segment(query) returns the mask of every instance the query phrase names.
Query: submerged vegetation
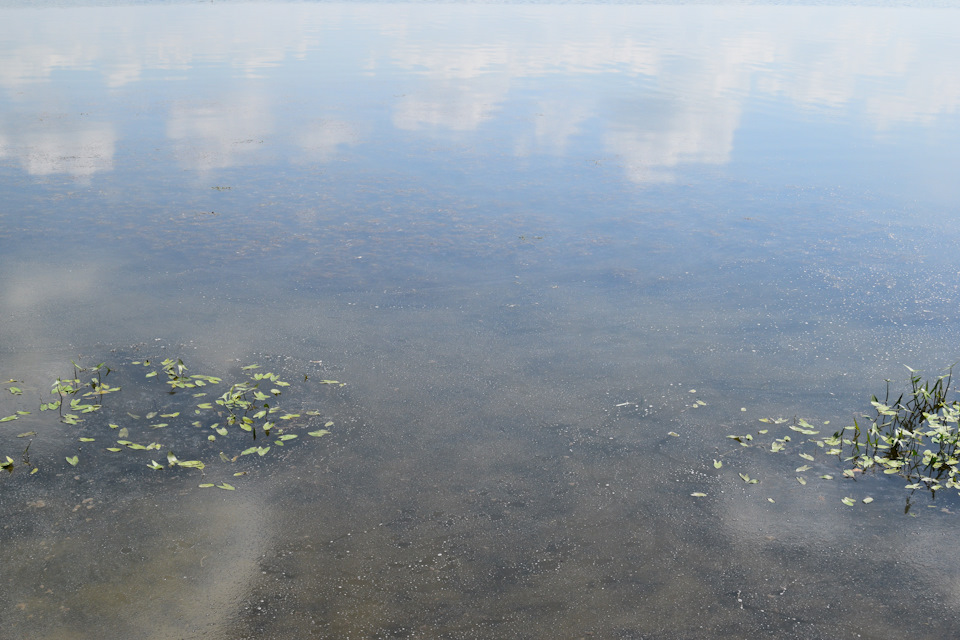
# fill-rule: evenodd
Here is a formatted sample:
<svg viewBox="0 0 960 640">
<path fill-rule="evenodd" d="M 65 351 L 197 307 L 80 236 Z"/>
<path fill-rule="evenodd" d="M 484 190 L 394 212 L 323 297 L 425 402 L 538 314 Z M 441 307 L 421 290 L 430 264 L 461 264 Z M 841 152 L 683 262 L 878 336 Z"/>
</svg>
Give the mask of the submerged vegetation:
<svg viewBox="0 0 960 640">
<path fill-rule="evenodd" d="M 315 409 L 282 410 L 279 399 L 292 385 L 274 372 L 261 372 L 258 364 L 240 367 L 239 379 L 226 387 L 222 377 L 189 373 L 182 360 L 166 359 L 157 364 L 148 359 L 131 361 L 132 371 L 146 374 L 130 376 L 124 385 L 135 389 L 123 395 L 133 398 L 133 404 L 123 402 L 107 403 L 106 398 L 121 391 L 121 386 L 113 386 L 106 380 L 114 371 L 104 363 L 86 367 L 73 362 L 73 377 L 55 379 L 45 402 L 42 392 L 37 414 L 22 408 L 1 418 L 0 435 L 0 469 L 12 473 L 22 470 L 31 476 L 57 467 L 50 459 L 37 460 L 30 447 L 39 435 L 58 444 L 66 437 L 77 441 L 76 447 L 63 456 L 67 464 L 80 470 L 89 457 L 98 468 L 102 455 L 133 456 L 138 467 L 156 470 L 187 469 L 200 472 L 200 488 L 236 489 L 219 475 L 219 482 L 208 482 L 206 469 L 213 463 L 231 464 L 250 456 L 261 458 L 276 448 L 292 445 L 302 435 L 319 438 L 329 434 L 334 422 Z M 13 379 L 6 381 L 6 391 L 20 401 L 24 397 L 24 382 Z M 30 423 L 34 430 L 13 433 L 13 422 L 22 420 Z M 320 380 L 321 385 L 344 386 L 337 380 Z M 236 478 L 250 471 L 226 469 Z M 51 423 L 62 430 L 49 439 Z M 107 461 L 108 466 L 117 467 L 124 464 Z M 43 419 L 43 415 L 56 415 L 56 419 Z M 14 438 L 27 444 L 13 445 Z"/>
<path fill-rule="evenodd" d="M 772 453 L 797 455 L 804 463 L 795 469 L 797 483 L 806 487 L 812 475 L 821 480 L 847 479 L 851 480 L 868 473 L 879 472 L 900 477 L 908 490 L 927 490 L 934 496 L 942 489 L 960 489 L 960 400 L 948 398 L 952 380 L 952 368 L 945 374 L 929 380 L 910 368 L 909 390 L 894 396 L 888 379 L 883 401 L 871 396 L 872 412 L 853 420 L 853 424 L 824 437 L 824 431 L 803 419 L 765 418 L 759 420 L 776 428 L 786 425 L 789 432 L 772 435 L 770 427 L 759 429 L 755 433 L 733 434 L 726 437 L 746 448 L 762 448 Z M 757 484 L 760 480 L 745 473 L 738 474 L 746 484 Z M 714 468 L 721 469 L 726 452 L 713 461 Z M 846 495 L 840 502 L 852 507 L 858 501 Z M 874 499 L 868 495 L 859 501 L 868 505 Z M 704 497 L 703 492 L 695 492 L 694 497 Z"/>
<path fill-rule="evenodd" d="M 871 398 L 876 415 L 862 426 L 855 419 L 854 424 L 835 434 L 832 439 L 846 448 L 848 455 L 844 460 L 850 464 L 851 469 L 863 471 L 873 468 L 883 469 L 883 473 L 899 475 L 909 481 L 908 489 L 928 488 L 933 493 L 943 488 L 960 489 L 958 446 L 960 442 L 960 400 L 949 401 L 947 397 L 952 379 L 952 369 L 932 381 L 924 379 L 912 368 L 910 379 L 911 390 L 892 400 L 888 381 L 884 401 L 880 402 L 875 395 Z"/>
</svg>

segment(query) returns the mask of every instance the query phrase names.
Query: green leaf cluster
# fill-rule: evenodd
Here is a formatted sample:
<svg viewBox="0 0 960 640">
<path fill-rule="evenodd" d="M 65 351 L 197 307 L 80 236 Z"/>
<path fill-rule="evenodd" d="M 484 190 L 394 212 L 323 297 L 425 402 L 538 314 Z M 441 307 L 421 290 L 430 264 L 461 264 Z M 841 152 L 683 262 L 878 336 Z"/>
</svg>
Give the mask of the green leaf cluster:
<svg viewBox="0 0 960 640">
<path fill-rule="evenodd" d="M 144 466 L 157 471 L 174 468 L 195 470 L 205 475 L 212 462 L 231 464 L 255 452 L 261 459 L 277 447 L 289 446 L 299 442 L 298 429 L 316 438 L 327 435 L 334 422 L 326 420 L 322 429 L 316 430 L 316 419 L 323 414 L 317 409 L 288 411 L 280 408 L 281 397 L 292 385 L 275 373 L 258 371 L 260 364 L 243 366 L 238 380 L 222 391 L 207 392 L 223 383 L 222 377 L 190 373 L 181 359 L 163 359 L 157 367 L 148 359 L 131 362 L 148 370 L 140 383 L 129 383 L 140 403 L 154 395 L 154 409 L 142 414 L 115 408 L 105 408 L 104 397 L 121 390 L 104 379 L 113 371 L 103 363 L 85 368 L 73 361 L 73 378 L 58 377 L 51 385 L 52 400 L 40 403 L 40 412 L 56 412 L 61 425 L 81 430 L 71 436 L 80 444 L 76 454 L 64 458 L 69 465 L 82 469 L 85 454 L 82 448 L 99 440 L 95 435 L 109 435 L 110 442 L 100 450 L 113 454 L 133 454 L 166 451 L 166 464 L 150 459 Z M 238 439 L 250 438 L 256 442 L 231 456 L 219 450 L 212 459 L 204 455 L 202 442 L 208 449 L 235 446 Z M 32 466 L 34 474 L 40 469 L 27 459 L 31 440 L 24 451 L 22 465 L 9 456 L 0 456 L 0 469 L 12 472 L 20 466 Z M 6 417 L 0 417 L 0 423 L 13 421 L 31 415 L 30 411 L 19 410 Z M 165 380 L 162 393 L 150 394 L 154 380 Z M 235 486 L 222 482 L 200 484 L 233 491 Z M 191 459 L 182 461 L 173 451 L 189 451 Z M 38 435 L 34 430 L 16 435 L 22 439 Z M 247 475 L 247 470 L 231 473 L 235 477 Z M 96 433 L 103 425 L 107 433 Z"/>
</svg>

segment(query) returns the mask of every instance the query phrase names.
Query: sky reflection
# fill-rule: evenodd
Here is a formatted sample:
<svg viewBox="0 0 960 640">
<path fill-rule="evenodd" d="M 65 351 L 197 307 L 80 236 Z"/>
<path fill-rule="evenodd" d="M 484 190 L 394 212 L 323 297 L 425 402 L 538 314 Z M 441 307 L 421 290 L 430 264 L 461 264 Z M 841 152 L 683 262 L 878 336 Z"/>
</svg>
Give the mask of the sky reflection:
<svg viewBox="0 0 960 640">
<path fill-rule="evenodd" d="M 809 114 L 821 127 L 833 121 L 857 124 L 847 134 L 896 145 L 902 130 L 947 128 L 952 136 L 960 98 L 960 42 L 955 38 L 960 12 L 863 8 L 622 6 L 244 5 L 3 10 L 6 34 L 0 42 L 0 77 L 4 115 L 0 123 L 0 156 L 36 176 L 60 173 L 83 179 L 112 170 L 116 146 L 152 133 L 140 121 L 146 111 L 162 119 L 165 143 L 180 170 L 200 171 L 281 162 L 284 157 L 330 162 L 345 148 L 398 135 L 485 144 L 493 137 L 515 156 L 581 154 L 587 159 L 614 159 L 629 180 L 639 183 L 670 182 L 693 166 L 725 166 L 742 153 L 776 156 L 776 148 L 740 148 L 739 136 L 751 117 L 787 114 L 794 127 Z M 464 28 L 450 31 L 451 19 Z"/>
</svg>

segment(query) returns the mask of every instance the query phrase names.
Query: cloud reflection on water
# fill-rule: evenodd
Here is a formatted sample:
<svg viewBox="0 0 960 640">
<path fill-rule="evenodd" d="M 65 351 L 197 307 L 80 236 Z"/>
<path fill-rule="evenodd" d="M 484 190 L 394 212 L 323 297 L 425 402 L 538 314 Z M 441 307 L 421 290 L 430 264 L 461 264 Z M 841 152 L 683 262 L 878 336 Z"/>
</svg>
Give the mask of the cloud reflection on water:
<svg viewBox="0 0 960 640">
<path fill-rule="evenodd" d="M 71 102 L 79 90 L 96 105 L 99 120 L 129 117 L 123 97 L 138 89 L 176 97 L 166 109 L 166 132 L 181 166 L 195 171 L 276 162 L 275 155 L 256 148 L 238 148 L 238 141 L 275 137 L 295 147 L 317 147 L 318 133 L 299 130 L 318 117 L 340 123 L 321 132 L 319 160 L 328 162 L 342 146 L 359 143 L 380 117 L 399 130 L 430 137 L 471 134 L 488 137 L 487 126 L 499 126 L 515 155 L 571 153 L 570 138 L 586 136 L 598 153 L 616 156 L 629 179 L 641 183 L 673 180 L 681 166 L 726 165 L 737 152 L 737 134 L 748 110 L 760 104 L 785 100 L 795 108 L 816 110 L 825 118 L 854 116 L 879 134 L 909 123 L 928 125 L 960 108 L 960 45 L 952 35 L 957 13 L 865 8 L 744 7 L 482 6 L 335 5 L 234 5 L 222 7 L 137 7 L 62 11 L 39 18 L 26 9 L 5 12 L 17 25 L 0 44 L 0 85 L 18 112 L 43 112 L 62 100 L 43 88 L 53 84 Z M 0 125 L 1 155 L 16 157 L 30 175 L 65 173 L 87 177 L 109 170 L 119 122 L 91 125 L 77 121 L 42 127 L 33 138 L 17 139 L 21 123 L 9 117 Z M 300 102 L 304 112 L 279 120 L 279 106 Z M 301 82 L 277 87 L 268 83 L 291 72 Z M 82 83 L 63 83 L 60 79 L 83 73 L 91 76 Z M 387 113 L 351 108 L 380 103 Z M 464 29 L 449 31 L 451 18 Z M 97 153 L 77 153 L 78 146 Z"/>
</svg>

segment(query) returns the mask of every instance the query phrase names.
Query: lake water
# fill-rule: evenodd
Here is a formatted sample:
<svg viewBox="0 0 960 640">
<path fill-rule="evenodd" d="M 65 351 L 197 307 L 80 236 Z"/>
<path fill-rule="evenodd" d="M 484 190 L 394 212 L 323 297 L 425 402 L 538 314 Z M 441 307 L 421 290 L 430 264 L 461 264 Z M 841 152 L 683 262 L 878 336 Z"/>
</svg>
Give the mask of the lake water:
<svg viewBox="0 0 960 640">
<path fill-rule="evenodd" d="M 960 11 L 934 3 L 700 4 L 215 4 L 4 5 L 0 19 L 0 418 L 0 461 L 10 456 L 16 467 L 0 479 L 0 638 L 121 638 L 946 638 L 959 636 L 958 497 L 906 492 L 899 477 L 820 480 L 841 467 L 820 453 L 805 473 L 796 448 L 778 455 L 727 438 L 805 419 L 827 434 L 870 409 L 870 395 L 906 383 L 906 364 L 934 376 L 958 359 L 960 312 Z M 190 424 L 197 390 L 166 394 L 165 374 L 144 378 L 164 358 L 182 359 L 190 371 L 235 379 L 254 363 L 292 383 L 274 402 L 301 413 L 285 447 L 223 463 L 251 442 L 242 431 L 225 438 Z M 39 409 L 56 377 L 73 377 L 71 362 L 112 367 L 105 381 L 123 388 L 75 426 Z M 109 423 L 160 450 L 107 452 L 118 438 Z M 170 451 L 207 467 L 147 469 Z M 151 430 L 143 415 L 183 412 Z M 329 436 L 306 436 L 331 421 Z"/>
</svg>

